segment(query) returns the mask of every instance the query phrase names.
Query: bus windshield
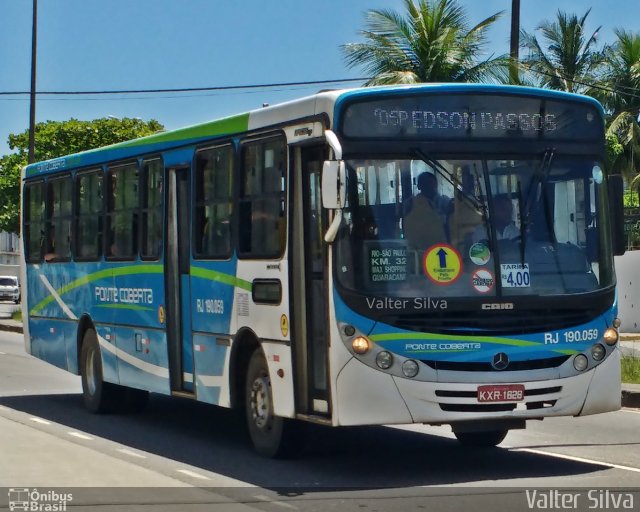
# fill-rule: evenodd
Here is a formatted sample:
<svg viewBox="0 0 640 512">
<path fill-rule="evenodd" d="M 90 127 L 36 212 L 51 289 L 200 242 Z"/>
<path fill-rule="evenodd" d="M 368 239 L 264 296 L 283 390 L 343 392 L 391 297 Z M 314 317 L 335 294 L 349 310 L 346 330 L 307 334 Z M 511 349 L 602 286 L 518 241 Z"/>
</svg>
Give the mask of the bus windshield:
<svg viewBox="0 0 640 512">
<path fill-rule="evenodd" d="M 583 294 L 611 286 L 614 280 L 606 201 L 606 183 L 600 162 L 583 156 L 563 156 L 548 152 L 530 157 L 461 159 L 417 153 L 408 159 L 351 159 L 346 161 L 348 177 L 348 199 L 336 248 L 336 267 L 339 284 L 352 292 L 382 296 L 467 298 L 493 296 L 515 296 Z"/>
</svg>

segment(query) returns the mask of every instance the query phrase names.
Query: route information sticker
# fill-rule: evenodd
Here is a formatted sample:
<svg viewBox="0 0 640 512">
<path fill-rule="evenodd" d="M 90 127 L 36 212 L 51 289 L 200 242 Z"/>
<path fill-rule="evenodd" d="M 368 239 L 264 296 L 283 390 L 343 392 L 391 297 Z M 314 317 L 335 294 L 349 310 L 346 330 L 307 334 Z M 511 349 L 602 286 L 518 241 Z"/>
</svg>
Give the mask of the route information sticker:
<svg viewBox="0 0 640 512">
<path fill-rule="evenodd" d="M 462 259 L 460 253 L 453 247 L 447 244 L 438 244 L 429 248 L 425 253 L 423 259 L 423 266 L 426 276 L 433 282 L 439 285 L 447 285 L 452 283 L 457 280 L 462 272 Z"/>
</svg>

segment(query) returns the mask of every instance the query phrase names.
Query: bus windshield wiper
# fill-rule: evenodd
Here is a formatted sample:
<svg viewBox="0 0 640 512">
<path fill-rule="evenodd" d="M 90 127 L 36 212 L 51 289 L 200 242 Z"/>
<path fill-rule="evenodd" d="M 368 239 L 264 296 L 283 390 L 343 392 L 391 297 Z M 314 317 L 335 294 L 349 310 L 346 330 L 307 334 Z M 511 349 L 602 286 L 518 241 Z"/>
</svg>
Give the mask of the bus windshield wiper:
<svg viewBox="0 0 640 512">
<path fill-rule="evenodd" d="M 544 153 L 537 171 L 533 174 L 524 206 L 522 206 L 522 193 L 520 187 L 518 191 L 520 206 L 520 248 L 521 262 L 524 266 L 525 261 L 526 239 L 526 233 L 529 227 L 530 222 L 529 218 L 533 208 L 533 203 L 537 197 L 536 190 L 540 186 L 540 198 L 544 204 L 545 212 L 545 220 L 547 224 L 547 229 L 551 229 L 552 235 L 552 240 L 555 241 L 555 235 L 553 227 L 549 228 L 549 223 L 552 219 L 546 192 L 545 191 L 551 169 L 552 162 L 555 155 L 555 148 L 547 148 Z"/>
</svg>

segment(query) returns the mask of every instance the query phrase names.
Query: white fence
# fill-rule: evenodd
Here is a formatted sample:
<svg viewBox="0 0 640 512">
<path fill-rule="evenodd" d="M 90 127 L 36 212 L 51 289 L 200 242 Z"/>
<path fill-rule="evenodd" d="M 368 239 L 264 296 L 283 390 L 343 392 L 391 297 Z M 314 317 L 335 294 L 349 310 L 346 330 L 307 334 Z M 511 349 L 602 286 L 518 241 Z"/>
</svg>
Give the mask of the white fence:
<svg viewBox="0 0 640 512">
<path fill-rule="evenodd" d="M 9 265 L 11 266 L 18 265 L 20 260 L 19 253 L 20 249 L 19 238 L 16 233 L 0 232 L 0 265 Z"/>
<path fill-rule="evenodd" d="M 622 322 L 621 328 L 621 332 L 636 333 L 640 331 L 640 250 L 628 251 L 622 256 L 615 257 L 615 261 L 618 289 L 618 315 Z"/>
</svg>

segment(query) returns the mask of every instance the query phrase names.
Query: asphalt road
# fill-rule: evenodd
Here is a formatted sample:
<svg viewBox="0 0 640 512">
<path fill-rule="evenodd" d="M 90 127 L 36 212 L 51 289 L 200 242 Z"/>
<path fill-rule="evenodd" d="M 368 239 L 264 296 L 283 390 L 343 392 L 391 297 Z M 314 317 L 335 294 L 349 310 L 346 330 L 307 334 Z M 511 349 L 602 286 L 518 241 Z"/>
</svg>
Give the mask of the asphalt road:
<svg viewBox="0 0 640 512">
<path fill-rule="evenodd" d="M 82 407 L 79 378 L 24 354 L 22 336 L 4 332 L 0 334 L 0 487 L 65 490 L 73 494 L 73 512 L 101 505 L 117 505 L 119 510 L 139 510 L 154 505 L 154 510 L 279 510 L 330 511 L 491 510 L 539 510 L 554 504 L 576 504 L 571 510 L 590 510 L 592 505 L 615 510 L 629 503 L 628 490 L 635 510 L 640 509 L 640 411 L 626 410 L 591 417 L 551 419 L 530 423 L 526 431 L 512 431 L 499 449 L 467 450 L 456 443 L 448 427 L 381 427 L 334 429 L 309 426 L 305 451 L 299 459 L 284 461 L 264 460 L 252 452 L 241 418 L 229 411 L 189 401 L 153 395 L 147 410 L 139 415 L 94 416 Z M 558 496 L 558 489 L 577 489 L 575 498 Z M 0 490 L 0 508 L 7 506 L 8 495 Z"/>
</svg>

